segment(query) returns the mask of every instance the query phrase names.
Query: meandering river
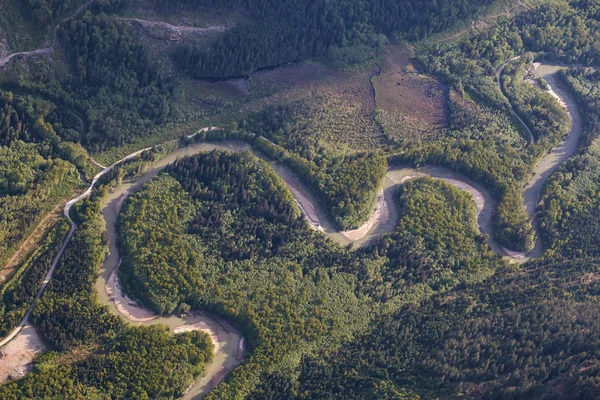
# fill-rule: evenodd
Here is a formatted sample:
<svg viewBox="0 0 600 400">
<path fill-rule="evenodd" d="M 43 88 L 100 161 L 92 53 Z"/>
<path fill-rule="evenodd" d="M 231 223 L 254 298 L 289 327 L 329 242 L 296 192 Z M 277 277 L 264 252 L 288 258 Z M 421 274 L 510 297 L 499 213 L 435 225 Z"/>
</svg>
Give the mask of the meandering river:
<svg viewBox="0 0 600 400">
<path fill-rule="evenodd" d="M 126 197 L 140 188 L 177 158 L 215 149 L 227 149 L 233 151 L 251 150 L 256 155 L 268 161 L 281 178 L 285 181 L 310 225 L 314 228 L 323 232 L 342 245 L 353 243 L 360 246 L 380 235 L 394 230 L 400 215 L 394 197 L 397 187 L 409 179 L 425 176 L 441 179 L 471 194 L 477 206 L 479 230 L 488 236 L 488 243 L 495 252 L 516 260 L 522 261 L 540 256 L 543 252 L 543 244 L 539 237 L 533 250 L 526 255 L 507 251 L 494 239 L 491 220 L 494 204 L 491 194 L 483 187 L 465 176 L 440 167 L 406 168 L 391 168 L 387 173 L 385 183 L 372 216 L 361 228 L 348 232 L 340 232 L 335 229 L 327 214 L 310 189 L 286 165 L 270 161 L 260 153 L 255 151 L 247 144 L 239 142 L 223 142 L 198 144 L 176 150 L 159 161 L 143 174 L 131 180 L 121 183 L 112 190 L 102 203 L 102 214 L 105 220 L 109 243 L 109 253 L 99 272 L 96 289 L 100 302 L 109 306 L 110 311 L 116 315 L 120 315 L 134 325 L 159 323 L 169 326 L 176 332 L 187 330 L 202 330 L 210 335 L 215 345 L 215 358 L 207 367 L 202 376 L 196 380 L 184 398 L 199 398 L 210 390 L 224 378 L 228 372 L 241 363 L 245 353 L 244 338 L 235 328 L 221 318 L 200 312 L 182 318 L 174 316 L 163 317 L 139 306 L 124 295 L 120 289 L 116 272 L 120 262 L 117 243 L 116 223 L 119 211 Z M 573 123 L 568 139 L 542 158 L 535 168 L 534 173 L 525 187 L 524 196 L 525 206 L 537 232 L 535 211 L 540 192 L 547 179 L 562 163 L 576 152 L 583 129 L 581 118 L 572 96 L 560 87 L 554 74 L 561 67 L 541 64 L 536 70 L 549 84 L 556 96 L 563 101 Z M 69 216 L 69 211 L 73 204 L 89 195 L 97 180 L 116 165 L 142 153 L 138 151 L 106 168 L 96 176 L 87 191 L 67 203 L 65 214 L 71 222 L 71 231 L 65 240 L 36 298 L 40 296 L 50 279 L 58 260 L 76 228 Z M 30 309 L 21 323 L 7 338 L 0 342 L 0 347 L 16 336 L 27 324 Z"/>
</svg>

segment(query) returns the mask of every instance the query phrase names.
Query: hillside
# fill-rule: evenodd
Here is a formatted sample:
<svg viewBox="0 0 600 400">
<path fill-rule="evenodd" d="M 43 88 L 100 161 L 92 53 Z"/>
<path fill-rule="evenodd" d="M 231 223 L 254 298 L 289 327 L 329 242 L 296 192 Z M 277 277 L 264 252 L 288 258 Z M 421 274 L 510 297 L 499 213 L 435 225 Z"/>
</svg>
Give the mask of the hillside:
<svg viewBox="0 0 600 400">
<path fill-rule="evenodd" d="M 0 6 L 0 361 L 0 398 L 133 399 L 205 398 L 210 399 L 588 399 L 599 398 L 600 334 L 597 311 L 600 258 L 600 119 L 600 3 L 592 0 L 527 1 L 373 0 L 308 1 L 268 0 L 6 0 Z"/>
</svg>

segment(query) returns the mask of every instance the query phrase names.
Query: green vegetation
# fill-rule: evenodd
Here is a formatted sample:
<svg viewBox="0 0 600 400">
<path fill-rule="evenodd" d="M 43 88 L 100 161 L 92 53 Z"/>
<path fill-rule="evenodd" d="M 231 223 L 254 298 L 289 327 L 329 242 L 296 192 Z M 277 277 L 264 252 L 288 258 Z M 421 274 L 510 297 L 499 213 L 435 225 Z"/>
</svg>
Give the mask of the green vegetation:
<svg viewBox="0 0 600 400">
<path fill-rule="evenodd" d="M 536 146 L 541 154 L 545 153 L 547 149 L 555 147 L 569 133 L 570 125 L 568 113 L 558 102 L 554 97 L 530 83 L 523 80 L 527 69 L 531 64 L 534 58 L 530 55 L 522 57 L 518 61 L 507 65 L 501 78 L 501 84 L 506 95 L 519 116 L 523 119 L 530 129 L 536 141 Z"/>
<path fill-rule="evenodd" d="M 49 269 L 56 254 L 59 250 L 62 242 L 69 230 L 70 226 L 64 219 L 63 221 L 56 223 L 46 235 L 40 247 L 36 248 L 27 260 L 20 265 L 15 275 L 5 284 L 0 289 L 0 294 L 2 301 L 0 304 L 0 337 L 6 336 L 11 330 L 17 326 L 24 316 L 33 301 L 38 290 L 46 274 Z"/>
<path fill-rule="evenodd" d="M 35 20 L 43 27 L 47 27 L 57 20 L 58 16 L 64 16 L 67 12 L 72 10 L 77 6 L 86 3 L 82 0 L 27 0 L 25 5 Z"/>
<path fill-rule="evenodd" d="M 590 281 L 589 276 L 598 277 L 598 263 L 591 260 L 575 259 L 570 261 L 533 263 L 523 270 L 512 268 L 501 269 L 493 278 L 449 293 L 434 296 L 417 304 L 406 305 L 396 312 L 381 317 L 368 332 L 351 341 L 337 351 L 303 359 L 297 379 L 291 379 L 277 371 L 264 375 L 262 382 L 250 399 L 278 398 L 281 392 L 288 399 L 387 399 L 450 398 L 465 397 L 515 399 L 549 399 L 596 398 L 600 393 L 597 377 L 600 364 L 598 345 L 598 280 Z"/>
<path fill-rule="evenodd" d="M 206 363 L 212 356 L 212 343 L 207 335 L 197 331 L 181 333 L 174 335 L 166 328 L 161 326 L 122 328 L 114 332 L 104 343 L 101 348 L 83 360 L 67 363 L 54 353 L 42 356 L 38 361 L 34 372 L 23 379 L 0 387 L 0 396 L 5 399 L 39 398 L 100 399 L 108 398 L 177 399 L 191 383 L 194 376 L 198 375 Z"/>
<path fill-rule="evenodd" d="M 168 141 L 104 175 L 91 197 L 77 204 L 71 214 L 78 227 L 44 295 L 36 304 L 30 320 L 52 350 L 36 359 L 31 375 L 0 387 L 0 398 L 177 398 L 211 359 L 213 347 L 207 335 L 198 332 L 174 334 L 162 326 L 131 328 L 99 303 L 94 292 L 97 270 L 107 251 L 99 205 L 112 186 L 135 175 L 178 146 L 206 140 L 243 139 L 275 160 L 286 163 L 313 189 L 339 229 L 355 229 L 369 216 L 382 185 L 388 165 L 442 165 L 462 173 L 487 186 L 498 205 L 493 219 L 495 236 L 508 248 L 525 251 L 533 245 L 533 231 L 522 205 L 522 188 L 538 160 L 567 135 L 568 115 L 527 70 L 534 59 L 587 64 L 600 63 L 600 3 L 589 0 L 548 2 L 465 33 L 467 40 L 417 46 L 415 78 L 424 70 L 449 85 L 448 97 L 428 78 L 418 82 L 393 75 L 374 77 L 369 106 L 346 107 L 348 98 L 364 100 L 366 86 L 346 86 L 337 97 L 330 94 L 343 85 L 337 81 L 318 93 L 331 70 L 307 68 L 297 93 L 288 93 L 270 81 L 239 99 L 219 98 L 200 85 L 188 89 L 180 79 L 237 77 L 311 57 L 342 69 L 381 54 L 387 41 L 417 40 L 477 18 L 493 1 L 277 1 L 150 0 L 144 4 L 183 11 L 229 9 L 245 17 L 212 42 L 192 43 L 182 36 L 172 56 L 177 70 L 155 60 L 160 47 L 111 15 L 129 2 L 107 0 L 91 3 L 88 10 L 61 24 L 52 58 L 10 63 L 1 77 L 0 108 L 0 261 L 4 262 L 45 214 L 98 172 L 86 152 L 104 153 L 103 163 L 163 139 Z M 563 84 L 576 95 L 587 129 L 578 154 L 553 175 L 541 194 L 538 213 L 541 236 L 550 249 L 540 260 L 511 266 L 491 251 L 477 227 L 475 206 L 469 195 L 442 181 L 422 178 L 403 183 L 394 196 L 401 215 L 396 229 L 356 251 L 339 246 L 307 226 L 289 190 L 268 164 L 247 153 L 212 152 L 179 159 L 125 202 L 119 221 L 122 287 L 130 295 L 161 315 L 205 309 L 237 325 L 247 338 L 248 356 L 207 398 L 368 399 L 468 398 L 557 399 L 600 397 L 600 330 L 598 310 L 600 209 L 600 72 L 580 68 L 558 73 Z M 53 227 L 0 291 L 0 335 L 16 326 L 31 301 L 68 228 L 64 221 Z M 33 43 L 87 2 L 80 0 L 29 0 L 21 17 L 40 26 L 40 37 L 23 36 L 23 47 Z M 438 118 L 411 120 L 410 113 L 382 115 L 397 106 L 392 95 L 418 84 L 419 96 L 408 95 L 401 101 L 436 97 L 423 110 L 442 110 Z M 217 125 L 234 117 L 223 110 L 239 109 L 228 129 L 203 132 L 192 139 L 172 140 L 191 127 Z M 510 110 L 521 117 L 536 139 L 533 145 Z M 367 82 L 381 66 L 375 62 L 360 76 Z M 516 55 L 522 56 L 506 66 L 496 87 L 496 70 Z M 18 20 L 9 7 L 0 24 Z"/>
<path fill-rule="evenodd" d="M 46 102 L 28 97 L 15 96 L 9 92 L 0 92 L 0 263 L 4 263 L 23 238 L 27 236 L 42 218 L 47 213 L 60 201 L 70 195 L 79 183 L 79 176 L 74 165 L 64 160 L 68 160 L 84 168 L 87 156 L 77 153 L 78 149 L 83 150 L 74 145 L 61 144 L 57 132 L 69 131 L 68 124 L 62 122 L 52 105 Z"/>
<path fill-rule="evenodd" d="M 156 127 L 185 117 L 173 107 L 175 84 L 172 78 L 165 77 L 150 58 L 147 49 L 133 37 L 126 23 L 106 16 L 87 11 L 80 16 L 61 24 L 58 33 L 58 37 L 66 52 L 68 68 L 59 77 L 47 71 L 7 79 L 5 85 L 21 91 L 45 97 L 69 112 L 82 128 L 59 133 L 61 139 L 78 142 L 91 152 L 98 152 L 111 147 L 123 145 L 137 138 L 152 134 Z"/>
<path fill-rule="evenodd" d="M 210 51 L 190 44 L 184 44 L 174 56 L 180 67 L 195 77 L 223 77 L 247 75 L 261 68 L 274 67 L 309 58 L 332 55 L 338 59 L 361 60 L 366 49 L 379 46 L 381 34 L 396 38 L 420 39 L 432 33 L 442 31 L 474 16 L 494 2 L 489 0 L 469 1 L 427 1 L 415 2 L 408 0 L 393 2 L 381 0 L 372 1 L 348 0 L 340 2 L 316 1 L 303 2 L 286 0 L 275 2 L 263 0 L 259 1 L 237 0 L 220 1 L 206 0 L 192 0 L 182 2 L 191 7 L 241 8 L 249 11 L 254 22 L 239 26 L 225 34 Z M 171 8 L 171 1 L 155 0 L 155 4 Z"/>
<path fill-rule="evenodd" d="M 335 245 L 307 227 L 284 184 L 267 164 L 246 153 L 231 153 L 216 151 L 178 160 L 141 190 L 128 198 L 123 207 L 120 232 L 123 263 L 120 269 L 123 283 L 127 291 L 157 312 L 170 313 L 188 307 L 209 310 L 235 322 L 242 328 L 252 350 L 247 362 L 233 372 L 231 380 L 220 385 L 212 398 L 239 397 L 251 390 L 264 372 L 275 367 L 292 377 L 301 357 L 309 352 L 336 348 L 342 340 L 364 330 L 381 305 L 393 309 L 409 300 L 416 300 L 490 275 L 502 262 L 488 250 L 477 232 L 474 206 L 471 198 L 450 185 L 429 179 L 412 182 L 398 197 L 404 211 L 401 229 L 357 255 Z M 433 223 L 440 228 L 435 233 L 429 228 Z M 439 212 L 431 215 L 432 207 Z"/>
<path fill-rule="evenodd" d="M 491 251 L 478 231 L 476 212 L 471 195 L 461 191 L 446 182 L 429 178 L 420 178 L 408 182 L 399 187 L 397 197 L 398 205 L 401 217 L 394 232 L 379 239 L 369 248 L 359 251 L 361 255 L 372 256 L 386 261 L 381 264 L 372 264 L 368 272 L 368 276 L 362 278 L 366 291 L 375 297 L 385 300 L 404 297 L 415 288 L 433 293 L 440 293 L 451 289 L 462 283 L 487 278 L 501 263 L 500 258 Z"/>
<path fill-rule="evenodd" d="M 284 184 L 267 164 L 248 154 L 230 154 L 222 152 L 213 152 L 179 160 L 167 168 L 168 172 L 128 199 L 124 206 L 120 232 L 123 263 L 121 267 L 123 282 L 138 299 L 158 312 L 172 312 L 185 304 L 222 315 L 241 326 L 253 350 L 247 361 L 233 375 L 245 377 L 231 385 L 219 385 L 227 391 L 248 390 L 243 382 L 260 373 L 264 366 L 278 362 L 284 369 L 295 363 L 294 359 L 328 337 L 335 342 L 363 326 L 368 320 L 368 300 L 355 293 L 356 276 L 338 270 L 356 270 L 358 262 L 351 253 L 326 241 L 307 227 Z"/>
<path fill-rule="evenodd" d="M 255 140 L 255 145 L 273 159 L 284 162 L 290 166 L 307 184 L 313 188 L 329 212 L 337 226 L 342 230 L 357 228 L 367 219 L 374 207 L 386 173 L 387 163 L 382 155 L 375 153 L 340 154 L 328 151 L 321 146 L 313 135 L 305 135 L 306 129 L 301 118 L 297 118 L 299 110 L 284 106 L 267 109 L 244 122 L 243 127 L 269 139 L 259 138 Z"/>
<path fill-rule="evenodd" d="M 0 54 L 5 50 L 18 51 L 30 50 L 40 44 L 44 39 L 48 32 L 38 29 L 36 22 L 23 6 L 23 2 L 19 0 L 5 0 L 2 4 L 2 11 L 0 14 Z"/>
<path fill-rule="evenodd" d="M 598 135 L 600 124 L 598 117 L 600 110 L 600 73 L 585 69 L 561 71 L 559 75 L 561 79 L 577 97 L 584 123 L 584 136 L 582 144 L 585 151 L 570 160 L 556 173 L 552 176 L 540 197 L 540 224 L 544 238 L 561 257 L 600 257 L 600 250 L 597 239 L 600 232 L 600 182 L 600 140 Z"/>
<path fill-rule="evenodd" d="M 77 204 L 72 212 L 78 224 L 78 228 L 60 260 L 53 278 L 41 299 L 36 305 L 32 314 L 32 322 L 47 343 L 60 352 L 58 357 L 68 360 L 70 354 L 87 353 L 87 357 L 73 357 L 76 361 L 65 363 L 48 355 L 39 362 L 36 372 L 19 381 L 0 386 L 0 398 L 15 399 L 26 397 L 77 398 L 177 398 L 192 382 L 212 356 L 213 347 L 208 335 L 200 332 L 190 332 L 173 335 L 167 328 L 159 326 L 131 328 L 98 303 L 93 289 L 97 269 L 106 255 L 106 245 L 102 238 L 103 224 L 100 212 L 100 202 L 108 189 L 107 185 L 117 182 L 113 179 L 100 186 L 93 196 Z M 124 172 L 115 172 L 115 177 L 124 176 Z"/>
<path fill-rule="evenodd" d="M 502 78 L 502 84 L 509 101 L 496 86 L 494 74 L 497 68 L 512 57 L 531 50 L 535 57 L 571 62 L 596 63 L 600 47 L 598 40 L 597 5 L 589 2 L 573 2 L 569 4 L 553 3 L 534 8 L 511 19 L 502 20 L 482 32 L 469 33 L 467 39 L 457 44 L 442 43 L 422 51 L 419 59 L 429 72 L 444 79 L 466 101 L 473 99 L 487 107 L 508 112 L 512 106 L 525 121 L 539 141 L 524 151 L 503 133 L 515 130 L 504 125 L 506 117 L 498 117 L 496 124 L 503 123 L 493 135 L 472 135 L 472 128 L 485 129 L 469 123 L 468 134 L 453 131 L 452 127 L 465 127 L 464 123 L 451 122 L 450 136 L 459 137 L 455 142 L 444 138 L 433 144 L 411 147 L 399 156 L 393 158 L 393 162 L 406 161 L 441 164 L 462 172 L 489 187 L 499 204 L 494 220 L 496 238 L 506 247 L 516 250 L 526 250 L 534 244 L 533 232 L 520 202 L 522 186 L 537 161 L 567 134 L 568 118 L 553 97 L 523 81 L 524 69 L 531 58 L 526 57 L 512 65 L 508 65 Z M 476 122 L 476 115 L 459 115 Z M 457 116 L 454 112 L 451 119 Z"/>
</svg>

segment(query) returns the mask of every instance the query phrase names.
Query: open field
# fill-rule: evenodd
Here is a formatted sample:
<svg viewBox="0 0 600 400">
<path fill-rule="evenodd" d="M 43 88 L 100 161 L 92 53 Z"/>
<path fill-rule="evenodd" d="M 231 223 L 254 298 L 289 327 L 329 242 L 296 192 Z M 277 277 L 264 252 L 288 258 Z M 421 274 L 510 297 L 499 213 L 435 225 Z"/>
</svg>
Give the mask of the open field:
<svg viewBox="0 0 600 400">
<path fill-rule="evenodd" d="M 418 73 L 410 59 L 410 50 L 390 45 L 386 52 L 384 64 L 382 71 L 378 76 L 373 77 L 373 84 L 376 96 L 377 118 L 383 129 L 388 140 L 395 143 L 408 143 L 418 141 L 432 140 L 444 134 L 448 116 L 448 90 L 443 84 L 428 76 Z"/>
</svg>

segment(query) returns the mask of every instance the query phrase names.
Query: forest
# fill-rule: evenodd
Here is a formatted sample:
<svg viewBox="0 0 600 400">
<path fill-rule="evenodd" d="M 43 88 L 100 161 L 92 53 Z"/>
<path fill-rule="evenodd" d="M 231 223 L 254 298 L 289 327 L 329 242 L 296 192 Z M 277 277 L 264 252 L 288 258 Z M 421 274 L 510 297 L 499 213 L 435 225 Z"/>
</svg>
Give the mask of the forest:
<svg viewBox="0 0 600 400">
<path fill-rule="evenodd" d="M 58 265 L 53 279 L 32 313 L 31 321 L 44 339 L 55 350 L 37 358 L 33 373 L 18 381 L 12 382 L 0 387 L 0 398 L 12 399 L 49 397 L 54 398 L 176 398 L 186 389 L 212 358 L 213 345 L 208 335 L 198 331 L 174 334 L 164 326 L 138 327 L 129 327 L 119 318 L 109 313 L 107 307 L 99 304 L 94 291 L 97 269 L 104 259 L 107 249 L 102 233 L 104 229 L 100 209 L 100 203 L 109 186 L 115 183 L 117 177 L 103 183 L 91 197 L 76 205 L 72 215 L 79 225 Z M 116 177 L 125 174 L 115 172 Z M 124 165 L 125 170 L 131 167 Z"/>
<path fill-rule="evenodd" d="M 369 1 L 357 0 L 346 0 L 338 2 L 320 1 L 278 1 L 262 0 L 258 1 L 236 0 L 221 1 L 205 0 L 182 1 L 182 7 L 201 7 L 240 8 L 248 11 L 252 17 L 252 22 L 237 27 L 226 35 L 209 51 L 190 44 L 183 44 L 173 55 L 179 67 L 194 77 L 211 77 L 218 78 L 248 75 L 260 69 L 279 66 L 309 58 L 322 57 L 340 50 L 344 52 L 358 51 L 363 45 L 372 46 L 377 45 L 380 34 L 391 38 L 416 40 L 473 19 L 494 2 L 489 0 L 467 1 L 427 1 L 415 2 L 407 0 L 393 2 L 382 0 Z M 156 0 L 156 4 L 163 7 L 171 7 L 171 3 L 164 0 Z M 437 17 L 444 14 L 444 18 Z"/>
<path fill-rule="evenodd" d="M 303 358 L 296 381 L 277 371 L 264 375 L 261 383 L 248 398 L 254 399 L 277 398 L 302 399 L 370 399 L 374 398 L 401 399 L 474 397 L 496 399 L 592 399 L 600 396 L 598 338 L 597 282 L 584 284 L 585 277 L 598 272 L 598 263 L 592 259 L 575 259 L 562 261 L 543 261 L 532 263 L 523 271 L 513 268 L 502 268 L 490 279 L 444 294 L 436 294 L 418 303 L 408 304 L 378 319 L 365 334 L 359 335 L 337 351 Z"/>
<path fill-rule="evenodd" d="M 21 321 L 32 302 L 51 264 L 52 260 L 60 248 L 62 241 L 69 230 L 69 225 L 64 221 L 60 221 L 47 233 L 41 246 L 35 249 L 33 253 L 18 269 L 8 282 L 4 283 L 0 289 L 0 295 L 2 299 L 0 306 L 0 336 L 6 336 Z"/>
<path fill-rule="evenodd" d="M 489 276 L 503 263 L 485 247 L 476 228 L 474 205 L 468 195 L 447 184 L 427 179 L 413 182 L 397 196 L 405 213 L 397 232 L 355 255 L 310 230 L 301 217 L 288 190 L 268 165 L 249 154 L 215 151 L 178 160 L 140 191 L 129 197 L 124 206 L 119 229 L 123 259 L 121 277 L 129 292 L 157 312 L 168 313 L 189 307 L 210 310 L 239 324 L 253 349 L 248 361 L 232 374 L 232 381 L 220 385 L 214 396 L 228 397 L 233 393 L 247 393 L 267 367 L 276 365 L 291 376 L 296 364 L 294 354 L 304 354 L 308 349 L 323 350 L 338 346 L 341 339 L 366 328 L 379 303 L 391 308 Z M 424 218 L 433 207 L 440 213 Z M 438 232 L 429 229 L 432 223 L 440 224 Z M 448 241 L 464 247 L 448 246 Z"/>
<path fill-rule="evenodd" d="M 596 240 L 600 227 L 599 215 L 600 205 L 600 162 L 599 158 L 600 144 L 599 138 L 600 126 L 600 73 L 590 69 L 561 70 L 559 76 L 564 83 L 576 95 L 582 111 L 584 123 L 584 133 L 583 144 L 585 151 L 568 161 L 549 181 L 541 195 L 541 227 L 545 239 L 560 258 L 583 257 L 600 257 L 600 248 Z"/>
<path fill-rule="evenodd" d="M 26 0 L 24 10 L 47 35 L 56 27 L 57 48 L 36 58 L 16 57 L 0 75 L 0 262 L 5 263 L 45 215 L 82 190 L 101 167 L 92 162 L 89 153 L 102 162 L 158 142 L 157 133 L 168 140 L 104 175 L 90 197 L 77 203 L 70 213 L 77 227 L 43 296 L 36 303 L 30 320 L 50 351 L 36 357 L 31 374 L 0 386 L 0 399 L 43 398 L 92 399 L 123 398 L 178 398 L 212 359 L 214 346 L 207 334 L 196 332 L 173 334 L 166 326 L 131 326 L 100 304 L 93 285 L 108 250 L 100 204 L 114 186 L 137 175 L 175 148 L 208 141 L 244 141 L 268 163 L 249 152 L 212 151 L 179 159 L 125 200 L 118 221 L 121 284 L 126 294 L 154 312 L 165 316 L 202 310 L 223 318 L 242 332 L 248 352 L 243 362 L 207 395 L 206 399 L 420 399 L 424 398 L 539 399 L 600 398 L 600 330 L 598 310 L 600 207 L 600 72 L 584 66 L 600 64 L 600 2 L 586 0 L 503 3 L 497 18 L 480 20 L 497 1 L 293 1 L 201 0 L 97 0 L 69 19 L 85 0 Z M 389 42 L 411 48 L 411 61 L 393 72 L 399 81 L 406 72 L 426 74 L 448 85 L 446 125 L 433 140 L 379 142 L 332 111 L 330 119 L 315 111 L 320 89 L 332 90 L 322 76 L 370 80 L 384 67 L 376 56 L 369 65 L 349 64 L 367 49 L 382 50 Z M 362 246 L 340 246 L 307 224 L 291 192 L 268 162 L 285 163 L 312 189 L 339 231 L 359 227 L 371 213 L 390 166 L 442 166 L 462 173 L 486 187 L 494 199 L 493 231 L 502 246 L 525 253 L 540 233 L 546 251 L 541 258 L 513 264 L 491 250 L 479 228 L 472 195 L 431 177 L 408 180 L 391 193 L 399 214 L 395 228 Z M 586 129 L 576 154 L 551 175 L 538 199 L 536 231 L 523 207 L 523 189 L 538 161 L 569 134 L 569 116 L 530 69 L 535 61 L 579 65 L 556 73 L 561 85 L 575 96 Z M 0 337 L 19 324 L 69 228 L 65 219 L 53 223 L 0 286 Z M 283 91 L 270 98 L 257 80 L 243 81 L 248 94 L 233 96 L 229 77 L 247 77 L 308 58 L 316 75 L 314 89 L 300 99 Z M 240 15 L 210 43 L 175 35 L 164 54 L 140 26 L 119 20 L 118 16 L 137 16 L 205 27 L 224 9 Z M 369 146 L 347 146 L 343 129 Z M 156 57 L 168 53 L 175 68 L 165 70 Z M 237 113 L 211 113 L 225 103 Z M 184 137 L 208 125 L 223 127 Z M 356 86 L 341 95 L 364 95 Z M 373 130 L 383 129 L 372 114 Z M 516 116 L 531 130 L 535 142 Z"/>
<path fill-rule="evenodd" d="M 80 143 L 92 153 L 123 145 L 139 137 L 148 135 L 169 121 L 183 119 L 182 113 L 173 109 L 175 81 L 161 73 L 144 46 L 133 36 L 127 24 L 101 13 L 87 10 L 75 18 L 61 23 L 58 30 L 58 39 L 65 48 L 68 68 L 63 75 L 57 76 L 47 68 L 26 78 L 7 78 L 3 86 L 17 92 L 21 92 L 45 98 L 60 106 L 63 114 L 67 114 L 80 128 L 58 133 L 61 139 Z"/>
<path fill-rule="evenodd" d="M 6 261 L 20 241 L 28 235 L 46 213 L 56 206 L 60 201 L 70 195 L 79 184 L 80 180 L 76 166 L 82 171 L 89 171 L 89 167 L 86 163 L 87 156 L 84 149 L 75 144 L 61 143 L 57 132 L 63 133 L 71 130 L 69 118 L 64 118 L 60 111 L 50 103 L 27 96 L 17 96 L 10 92 L 0 91 L 0 261 Z"/>
</svg>

